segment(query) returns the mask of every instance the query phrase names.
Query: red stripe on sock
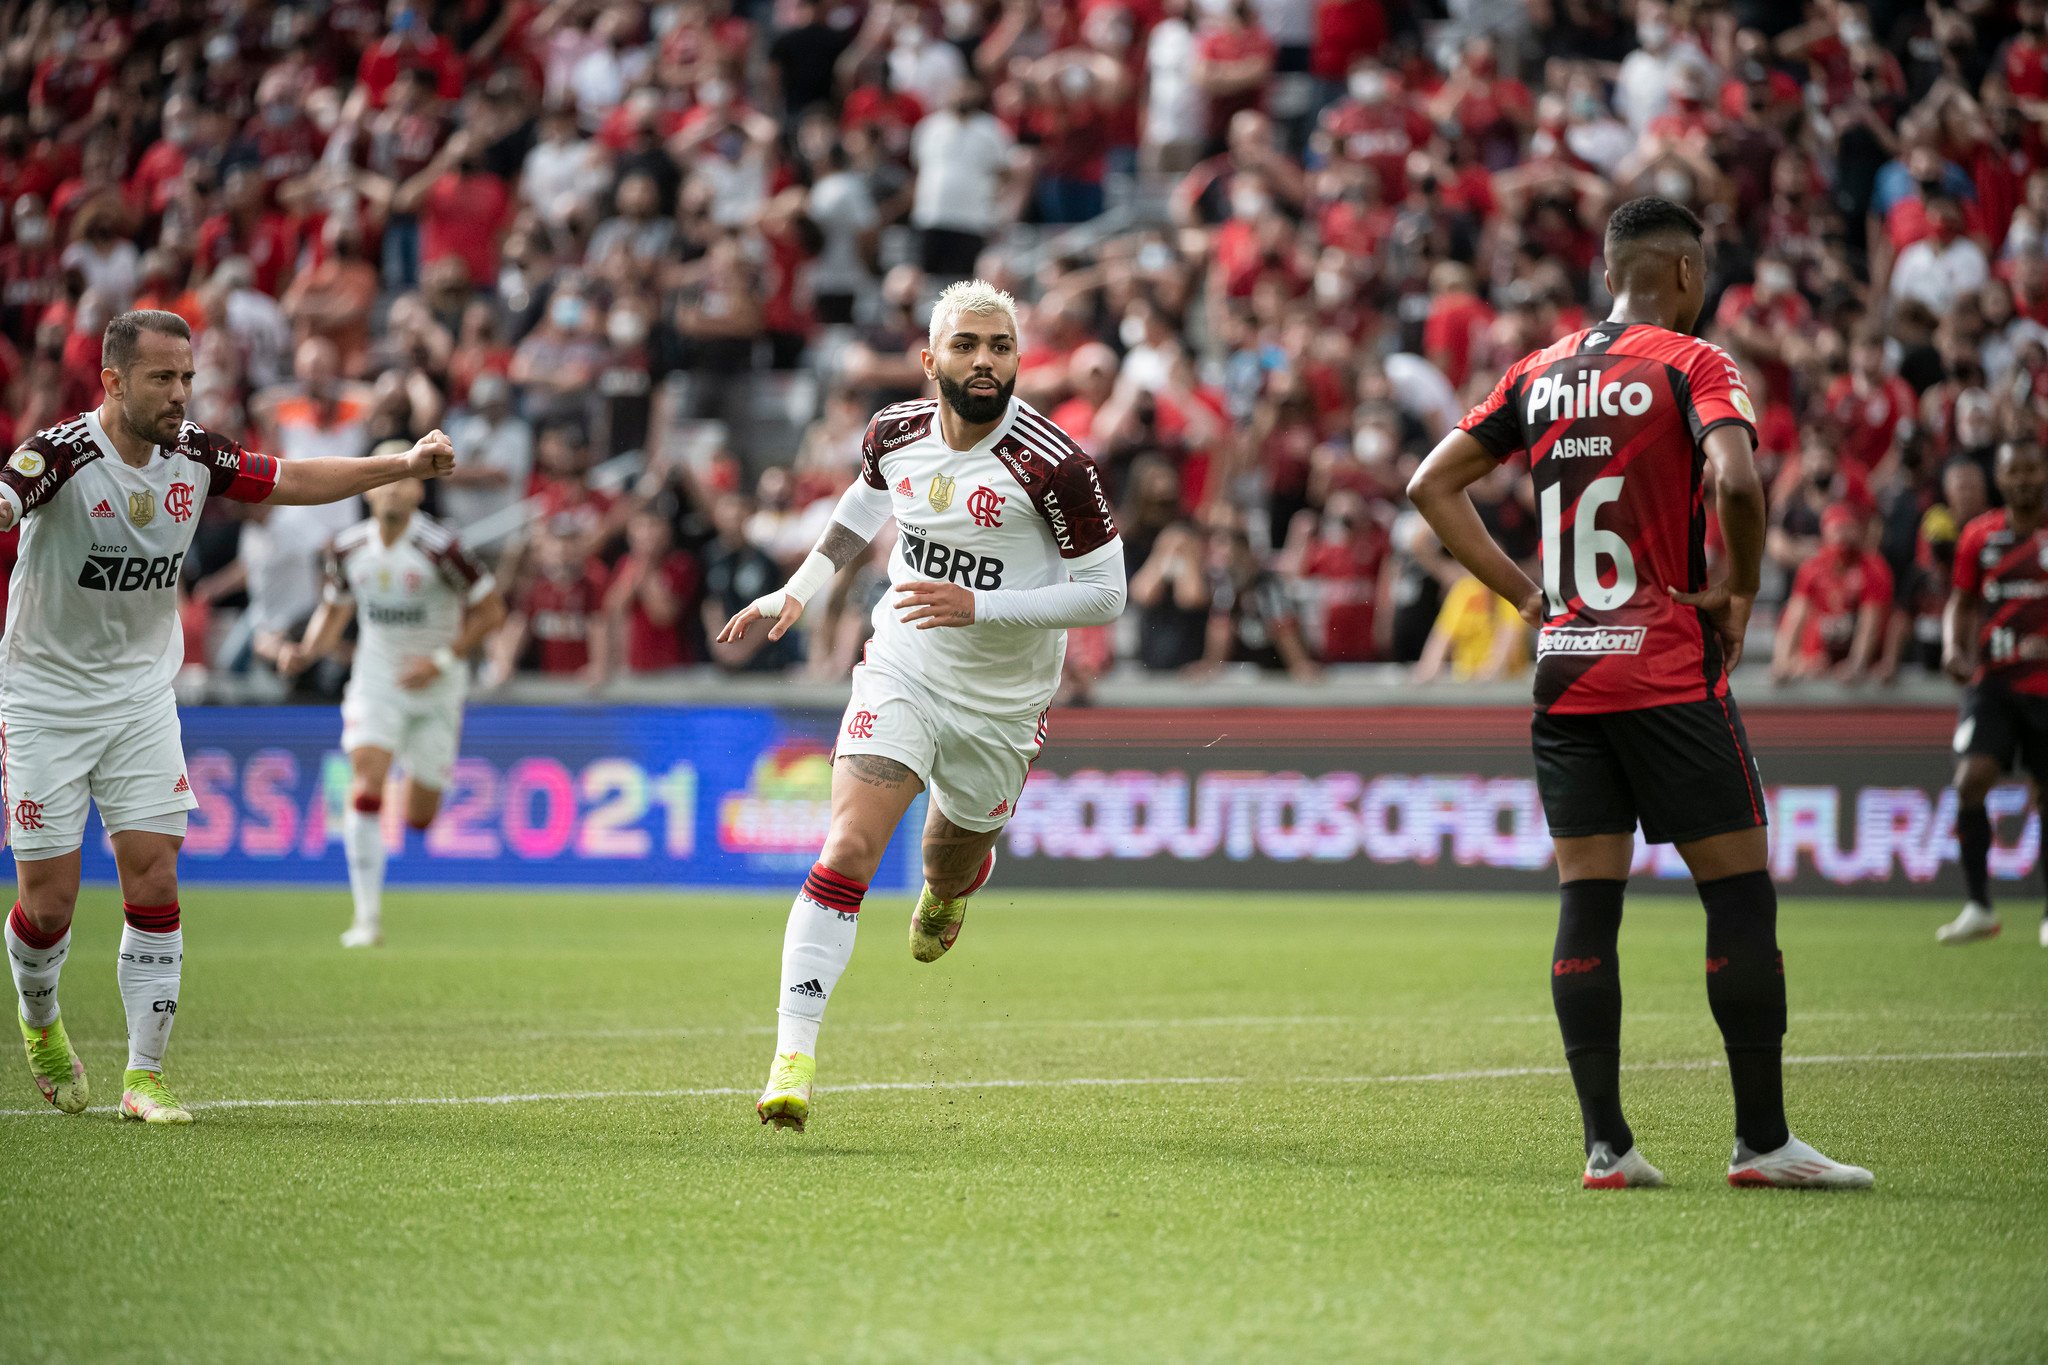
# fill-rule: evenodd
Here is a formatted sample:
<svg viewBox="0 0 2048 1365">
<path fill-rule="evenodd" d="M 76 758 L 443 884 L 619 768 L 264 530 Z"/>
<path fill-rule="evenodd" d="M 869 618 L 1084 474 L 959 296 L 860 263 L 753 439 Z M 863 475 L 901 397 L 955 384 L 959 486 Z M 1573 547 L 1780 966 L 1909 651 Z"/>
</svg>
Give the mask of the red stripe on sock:
<svg viewBox="0 0 2048 1365">
<path fill-rule="evenodd" d="M 856 881 L 819 863 L 814 865 L 806 879 L 804 894 L 819 903 L 846 913 L 857 913 L 868 888 L 867 884 Z"/>
<path fill-rule="evenodd" d="M 46 950 L 55 946 L 68 930 L 68 925 L 53 932 L 45 932 L 39 929 L 30 921 L 18 900 L 13 906 L 7 922 L 9 927 L 25 946 L 37 950 Z"/>
<path fill-rule="evenodd" d="M 180 903 L 174 902 L 161 906 L 139 906 L 124 902 L 123 912 L 126 923 L 140 932 L 157 933 L 170 933 L 178 930 L 180 926 Z"/>
<path fill-rule="evenodd" d="M 353 808 L 358 812 L 365 814 L 376 814 L 381 812 L 383 801 L 380 793 L 364 793 L 356 795 L 353 799 Z"/>
</svg>

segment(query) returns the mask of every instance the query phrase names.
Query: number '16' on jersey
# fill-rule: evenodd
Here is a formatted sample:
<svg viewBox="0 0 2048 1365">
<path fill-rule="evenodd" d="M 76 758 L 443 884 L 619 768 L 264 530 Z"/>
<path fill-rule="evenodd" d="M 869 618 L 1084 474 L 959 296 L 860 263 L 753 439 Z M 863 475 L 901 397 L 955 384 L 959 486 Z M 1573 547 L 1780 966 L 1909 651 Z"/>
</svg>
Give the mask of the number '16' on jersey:
<svg viewBox="0 0 2048 1365">
<path fill-rule="evenodd" d="M 1701 611 L 1673 603 L 1667 589 L 1692 592 L 1706 587 L 1704 436 L 1718 425 L 1740 424 L 1754 441 L 1754 411 L 1738 369 L 1724 351 L 1699 339 L 1651 325 L 1609 325 L 1578 332 L 1517 362 L 1460 425 L 1498 460 L 1527 451 L 1541 527 L 1540 571 L 1547 620 L 1539 636 L 1535 699 L 1541 712 L 1597 715 L 1724 696 L 1727 680 L 1719 642 Z"/>
</svg>

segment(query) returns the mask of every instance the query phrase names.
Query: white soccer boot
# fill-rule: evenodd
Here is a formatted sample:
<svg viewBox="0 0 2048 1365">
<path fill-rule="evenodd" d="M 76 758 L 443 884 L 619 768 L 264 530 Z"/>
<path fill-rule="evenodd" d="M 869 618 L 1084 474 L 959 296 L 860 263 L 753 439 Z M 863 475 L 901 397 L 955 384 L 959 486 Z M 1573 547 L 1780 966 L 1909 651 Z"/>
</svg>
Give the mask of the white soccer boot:
<svg viewBox="0 0 2048 1365">
<path fill-rule="evenodd" d="M 1586 1189 L 1652 1188 L 1664 1185 L 1664 1175 L 1641 1155 L 1639 1144 L 1632 1145 L 1628 1151 L 1617 1157 L 1607 1142 L 1595 1142 L 1588 1155 L 1581 1186 Z"/>
<path fill-rule="evenodd" d="M 1976 902 L 1967 902 L 1957 917 L 1936 930 L 1939 943 L 1953 946 L 1993 938 L 2001 932 L 2002 925 L 1995 911 Z"/>
<path fill-rule="evenodd" d="M 1813 1188 L 1840 1189 L 1871 1187 L 1875 1179 L 1869 1170 L 1835 1161 L 1795 1137 L 1790 1137 L 1785 1145 L 1769 1153 L 1755 1153 L 1738 1140 L 1734 1149 L 1728 1173 L 1729 1184 L 1734 1187 Z"/>
</svg>

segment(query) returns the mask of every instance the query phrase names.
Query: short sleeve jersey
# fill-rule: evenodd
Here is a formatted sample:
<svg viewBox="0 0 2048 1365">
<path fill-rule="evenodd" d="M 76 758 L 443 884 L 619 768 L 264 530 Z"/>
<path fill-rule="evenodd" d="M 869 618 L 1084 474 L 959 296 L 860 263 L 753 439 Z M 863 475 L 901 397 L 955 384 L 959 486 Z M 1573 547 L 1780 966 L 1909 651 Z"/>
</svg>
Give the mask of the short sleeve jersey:
<svg viewBox="0 0 2048 1365">
<path fill-rule="evenodd" d="M 1725 696 L 1727 683 L 1720 645 L 1703 612 L 1674 603 L 1666 590 L 1699 591 L 1706 583 L 1703 438 L 1718 426 L 1738 424 L 1755 440 L 1755 411 L 1736 365 L 1718 346 L 1652 325 L 1604 324 L 1569 336 L 1517 362 L 1460 425 L 1498 460 L 1526 451 L 1538 495 L 1541 575 L 1547 618 L 1539 638 L 1534 700 L 1538 711 L 1565 714 L 1612 713 Z"/>
<path fill-rule="evenodd" d="M 155 447 L 142 467 L 124 462 L 94 411 L 30 436 L 0 470 L 0 494 L 22 521 L 19 558 L 11 575 L 4 646 L 0 644 L 0 719 L 83 727 L 134 714 L 136 707 L 166 694 L 185 657 L 176 601 L 180 570 L 208 496 L 260 503 L 277 483 L 278 462 L 186 422 L 172 445 Z"/>
<path fill-rule="evenodd" d="M 1802 564 L 1794 579 L 1792 595 L 1807 602 L 1809 613 L 1798 647 L 1802 656 L 1840 662 L 1849 657 L 1860 613 L 1866 607 L 1889 608 L 1895 583 L 1889 567 L 1880 554 L 1855 549 L 1837 553 L 1824 552 Z"/>
<path fill-rule="evenodd" d="M 324 597 L 330 602 L 355 604 L 359 639 L 350 687 L 403 697 L 397 680 L 409 661 L 451 645 L 459 633 L 465 605 L 484 599 L 495 587 L 493 578 L 464 551 L 454 534 L 433 518 L 416 511 L 395 544 L 385 545 L 373 518 L 343 530 L 327 548 Z M 441 678 L 432 688 L 461 690 L 460 670 L 454 676 Z"/>
<path fill-rule="evenodd" d="M 1121 554 L 1122 546 L 1096 466 L 1076 444 L 1030 405 L 1013 398 L 1008 413 L 990 434 L 969 451 L 954 451 L 942 437 L 936 399 L 917 400 L 885 408 L 872 419 L 863 440 L 860 476 L 870 487 L 887 492 L 901 534 L 888 562 L 892 587 L 915 581 L 945 581 L 975 590 L 1033 589 L 1066 581 L 1069 572 Z M 1035 715 L 1047 706 L 1058 683 L 1065 650 L 1065 631 L 995 624 L 921 630 L 901 622 L 891 594 L 876 605 L 871 660 L 975 711 L 998 716 Z"/>
<path fill-rule="evenodd" d="M 2048 695 L 2048 525 L 2026 536 L 2018 535 L 2005 508 L 1981 514 L 1966 525 L 1957 543 L 1952 581 L 1954 592 L 1983 601 L 1978 637 L 1978 667 L 1974 683 L 1994 679 L 2027 695 Z"/>
</svg>

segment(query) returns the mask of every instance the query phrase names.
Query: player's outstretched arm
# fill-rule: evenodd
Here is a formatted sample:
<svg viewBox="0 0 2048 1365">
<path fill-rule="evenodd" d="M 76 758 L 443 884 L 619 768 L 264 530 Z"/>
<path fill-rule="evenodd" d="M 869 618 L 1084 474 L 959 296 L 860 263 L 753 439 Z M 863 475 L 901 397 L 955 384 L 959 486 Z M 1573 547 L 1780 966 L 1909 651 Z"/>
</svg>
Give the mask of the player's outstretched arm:
<svg viewBox="0 0 2048 1365">
<path fill-rule="evenodd" d="M 1453 430 L 1438 444 L 1415 473 L 1407 489 L 1410 499 L 1449 552 L 1492 591 L 1513 605 L 1530 626 L 1540 628 L 1545 620 L 1544 594 L 1493 539 L 1480 518 L 1467 489 L 1498 467 L 1499 462 L 1479 441 L 1464 430 Z"/>
<path fill-rule="evenodd" d="M 778 640 L 801 619 L 807 603 L 842 570 L 863 555 L 892 512 L 886 491 L 874 489 L 857 478 L 842 496 L 832 520 L 813 551 L 782 588 L 762 596 L 734 615 L 717 635 L 717 643 L 729 644 L 742 640 L 755 621 L 770 620 L 768 640 Z"/>
<path fill-rule="evenodd" d="M 1071 571 L 1068 581 L 1030 589 L 969 589 L 945 582 L 915 581 L 900 585 L 895 605 L 904 623 L 923 629 L 993 623 L 1048 629 L 1064 629 L 1111 624 L 1122 614 L 1128 596 L 1120 541 L 1114 541 L 1115 551 Z"/>
<path fill-rule="evenodd" d="M 454 450 L 447 436 L 438 429 L 428 433 L 403 455 L 356 457 L 318 457 L 279 461 L 276 486 L 264 502 L 274 505 L 313 505 L 337 502 L 407 478 L 433 479 L 454 469 Z"/>
</svg>

